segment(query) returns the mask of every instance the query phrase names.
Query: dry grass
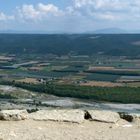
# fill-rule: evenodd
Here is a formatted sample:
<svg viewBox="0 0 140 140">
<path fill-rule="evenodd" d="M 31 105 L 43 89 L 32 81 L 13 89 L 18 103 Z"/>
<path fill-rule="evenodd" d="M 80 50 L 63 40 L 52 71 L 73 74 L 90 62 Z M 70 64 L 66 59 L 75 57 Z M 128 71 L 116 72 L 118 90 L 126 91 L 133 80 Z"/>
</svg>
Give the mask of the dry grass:
<svg viewBox="0 0 140 140">
<path fill-rule="evenodd" d="M 121 83 L 116 83 L 108 82 L 94 81 L 88 81 L 90 82 L 79 84 L 82 86 L 92 86 L 105 87 L 119 87 L 124 85 Z"/>
<path fill-rule="evenodd" d="M 134 69 L 136 68 L 132 69 L 133 68 L 127 69 L 128 68 L 123 69 L 112 67 L 101 67 L 103 66 L 99 67 L 94 67 L 92 66 L 91 68 L 90 66 L 88 70 L 95 71 L 99 71 L 97 70 L 102 71 L 113 71 L 111 72 L 116 71 L 121 72 L 119 71 L 126 72 L 133 72 L 140 71 L 139 69 Z"/>
<path fill-rule="evenodd" d="M 24 78 L 26 79 L 15 80 L 18 82 L 30 83 L 34 84 L 38 84 L 40 82 L 35 78 Z"/>
<path fill-rule="evenodd" d="M 43 70 L 43 67 L 31 67 L 27 70 L 35 71 L 39 71 Z"/>
<path fill-rule="evenodd" d="M 130 83 L 126 83 L 127 86 L 132 87 L 140 87 L 140 82 L 134 82 Z"/>
<path fill-rule="evenodd" d="M 116 68 L 114 67 L 101 67 L 103 66 L 97 67 L 91 66 L 90 65 L 89 70 L 114 70 Z"/>
</svg>

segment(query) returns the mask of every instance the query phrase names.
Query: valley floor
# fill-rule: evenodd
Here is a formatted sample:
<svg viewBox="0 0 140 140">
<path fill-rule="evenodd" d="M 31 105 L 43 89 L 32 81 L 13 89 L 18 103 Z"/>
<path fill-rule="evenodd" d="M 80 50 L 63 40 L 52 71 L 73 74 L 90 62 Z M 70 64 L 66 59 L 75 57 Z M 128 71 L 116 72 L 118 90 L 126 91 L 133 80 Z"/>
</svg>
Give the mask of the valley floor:
<svg viewBox="0 0 140 140">
<path fill-rule="evenodd" d="M 139 140 L 140 138 L 140 126 L 137 124 L 129 124 L 129 123 L 122 120 L 116 124 L 112 124 L 97 122 L 90 122 L 88 121 L 81 124 L 59 122 L 55 122 L 26 120 L 27 121 L 11 122 L 13 121 L 8 122 L 4 121 L 0 121 L 0 140 Z"/>
</svg>

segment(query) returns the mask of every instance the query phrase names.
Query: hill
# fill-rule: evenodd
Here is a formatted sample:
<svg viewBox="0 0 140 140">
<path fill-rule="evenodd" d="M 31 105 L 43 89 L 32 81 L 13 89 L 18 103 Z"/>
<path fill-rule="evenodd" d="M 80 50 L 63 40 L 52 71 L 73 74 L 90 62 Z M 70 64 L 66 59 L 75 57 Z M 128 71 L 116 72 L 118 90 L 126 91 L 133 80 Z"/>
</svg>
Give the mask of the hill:
<svg viewBox="0 0 140 140">
<path fill-rule="evenodd" d="M 72 35 L 66 34 L 56 34 L 52 35 L 40 34 L 0 34 L 0 52 L 3 53 L 12 53 L 16 54 L 27 53 L 25 54 L 32 53 L 37 53 L 46 54 L 51 53 L 59 55 L 65 55 L 71 52 L 74 52 L 75 54 L 82 55 L 92 55 L 101 52 L 107 55 L 120 56 L 120 55 L 124 56 L 138 56 L 140 53 L 140 45 L 134 42 L 139 42 L 140 40 L 140 35 L 138 34 L 86 34 L 70 34 Z"/>
</svg>

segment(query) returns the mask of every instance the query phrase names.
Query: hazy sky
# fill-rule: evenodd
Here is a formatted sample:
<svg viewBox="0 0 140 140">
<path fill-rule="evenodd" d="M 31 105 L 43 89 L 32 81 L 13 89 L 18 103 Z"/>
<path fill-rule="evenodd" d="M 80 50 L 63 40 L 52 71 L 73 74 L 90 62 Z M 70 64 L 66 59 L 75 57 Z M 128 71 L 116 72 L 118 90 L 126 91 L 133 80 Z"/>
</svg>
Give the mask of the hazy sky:
<svg viewBox="0 0 140 140">
<path fill-rule="evenodd" d="M 71 32 L 82 32 L 93 31 L 97 29 L 104 28 L 110 28 L 115 27 L 130 30 L 140 29 L 140 0 L 0 0 L 0 30 L 21 30 L 30 31 L 34 30 L 38 31 Z"/>
</svg>

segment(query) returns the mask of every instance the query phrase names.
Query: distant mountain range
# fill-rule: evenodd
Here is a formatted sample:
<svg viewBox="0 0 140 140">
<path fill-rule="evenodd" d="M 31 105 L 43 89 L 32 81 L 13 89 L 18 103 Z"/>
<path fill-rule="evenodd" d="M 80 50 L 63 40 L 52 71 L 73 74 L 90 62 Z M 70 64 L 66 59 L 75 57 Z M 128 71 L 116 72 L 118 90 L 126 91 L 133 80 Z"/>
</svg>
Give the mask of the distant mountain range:
<svg viewBox="0 0 140 140">
<path fill-rule="evenodd" d="M 0 51 L 1 53 L 20 54 L 55 54 L 60 56 L 63 55 L 71 54 L 71 52 L 77 55 L 92 55 L 101 53 L 105 55 L 118 56 L 132 56 L 137 57 L 135 56 L 140 56 L 140 34 L 0 34 Z"/>
<path fill-rule="evenodd" d="M 128 33 L 128 31 L 118 28 L 107 28 L 103 29 L 96 30 L 92 33 L 99 34 L 119 34 Z"/>
<path fill-rule="evenodd" d="M 119 28 L 103 28 L 105 29 L 100 29 L 93 31 L 88 31 L 79 33 L 75 33 L 77 34 L 129 34 L 133 33 L 136 34 L 134 33 L 139 34 L 140 32 L 139 28 L 138 30 L 130 30 L 130 31 Z M 31 30 L 29 31 L 15 30 L 0 30 L 0 33 L 7 33 L 7 34 L 9 33 L 14 34 L 12 33 L 21 34 L 27 34 L 25 33 L 30 34 L 76 34 L 74 33 L 76 32 L 67 33 L 69 32 L 54 31 L 47 31 L 35 30 L 37 31 L 33 30 L 35 31 Z"/>
</svg>

